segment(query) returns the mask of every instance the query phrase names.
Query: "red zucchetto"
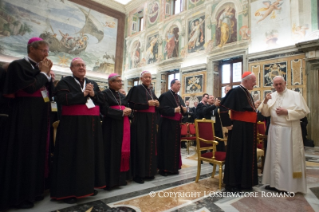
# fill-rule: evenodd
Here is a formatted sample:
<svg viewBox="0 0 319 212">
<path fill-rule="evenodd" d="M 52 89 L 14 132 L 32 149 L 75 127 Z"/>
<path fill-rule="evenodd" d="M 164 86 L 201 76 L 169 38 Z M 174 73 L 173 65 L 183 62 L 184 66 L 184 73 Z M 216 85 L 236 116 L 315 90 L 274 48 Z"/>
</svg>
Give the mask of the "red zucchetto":
<svg viewBox="0 0 319 212">
<path fill-rule="evenodd" d="M 242 76 L 242 79 L 246 77 L 251 74 L 253 74 L 251 72 L 247 71 L 248 72 L 244 72 Z"/>
</svg>

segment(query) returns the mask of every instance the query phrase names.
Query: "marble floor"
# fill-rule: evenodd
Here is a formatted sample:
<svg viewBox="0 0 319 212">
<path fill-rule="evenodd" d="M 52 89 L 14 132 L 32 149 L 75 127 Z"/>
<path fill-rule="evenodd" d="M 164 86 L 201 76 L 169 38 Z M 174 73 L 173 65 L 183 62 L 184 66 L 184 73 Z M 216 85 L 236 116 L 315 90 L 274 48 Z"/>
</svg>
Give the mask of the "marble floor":
<svg viewBox="0 0 319 212">
<path fill-rule="evenodd" d="M 240 196 L 222 196 L 218 187 L 218 177 L 211 178 L 212 166 L 207 163 L 202 164 L 201 177 L 199 183 L 195 183 L 195 179 L 197 170 L 197 162 L 195 154 L 195 147 L 190 147 L 190 154 L 187 154 L 186 149 L 182 149 L 182 155 L 183 165 L 179 175 L 164 176 L 158 175 L 151 181 L 147 181 L 143 184 L 138 184 L 134 182 L 129 182 L 127 186 L 122 187 L 110 191 L 100 190 L 98 195 L 81 199 L 75 204 L 72 205 L 57 201 L 51 201 L 48 192 L 43 201 L 36 203 L 34 208 L 27 210 L 9 210 L 9 212 L 13 212 L 17 211 L 22 212 L 26 211 L 39 212 L 85 212 L 132 211 L 145 211 L 149 212 L 156 211 L 194 211 L 198 212 L 219 211 L 292 211 L 319 211 L 319 147 L 310 148 L 306 147 L 305 149 L 308 192 L 304 195 L 301 194 L 291 195 L 284 197 L 275 192 L 270 192 L 264 189 L 264 185 L 260 184 L 254 187 L 252 192 L 247 192 Z M 261 181 L 262 174 L 259 174 L 259 180 Z"/>
</svg>

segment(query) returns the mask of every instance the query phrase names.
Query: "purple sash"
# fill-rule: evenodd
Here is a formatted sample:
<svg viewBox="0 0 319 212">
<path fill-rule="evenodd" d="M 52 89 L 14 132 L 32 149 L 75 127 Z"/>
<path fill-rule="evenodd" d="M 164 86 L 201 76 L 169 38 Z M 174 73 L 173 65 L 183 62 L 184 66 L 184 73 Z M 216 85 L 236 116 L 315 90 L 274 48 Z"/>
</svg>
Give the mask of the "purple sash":
<svg viewBox="0 0 319 212">
<path fill-rule="evenodd" d="M 121 162 L 120 171 L 123 172 L 128 171 L 129 169 L 130 151 L 130 124 L 129 119 L 127 116 L 123 116 L 123 137 L 122 141 L 121 158 Z M 116 105 L 118 106 L 110 106 L 111 108 L 120 110 L 124 110 L 125 108 L 126 107 L 122 105 L 120 106 Z"/>
</svg>

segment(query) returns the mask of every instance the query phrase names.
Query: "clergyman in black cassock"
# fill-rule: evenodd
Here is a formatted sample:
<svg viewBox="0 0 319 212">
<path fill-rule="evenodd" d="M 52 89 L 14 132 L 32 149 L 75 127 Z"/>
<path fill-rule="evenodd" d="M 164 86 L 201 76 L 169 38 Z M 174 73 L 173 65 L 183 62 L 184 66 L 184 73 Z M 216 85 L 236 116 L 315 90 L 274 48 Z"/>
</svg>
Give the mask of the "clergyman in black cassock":
<svg viewBox="0 0 319 212">
<path fill-rule="evenodd" d="M 220 115 L 222 120 L 223 126 L 227 127 L 228 131 L 227 151 L 226 156 L 224 177 L 225 189 L 228 191 L 237 192 L 243 189 L 251 189 L 253 186 L 258 184 L 257 167 L 256 148 L 257 144 L 256 131 L 257 114 L 251 94 L 248 90 L 252 90 L 256 82 L 256 76 L 248 72 L 244 72 L 241 85 L 230 90 L 221 102 L 221 113 Z M 228 110 L 231 110 L 231 118 L 230 120 Z"/>
<path fill-rule="evenodd" d="M 100 120 L 100 109 L 98 105 L 104 103 L 100 98 L 98 85 L 95 82 L 84 77 L 86 73 L 85 62 L 80 58 L 74 58 L 71 63 L 71 69 L 73 76 L 64 77 L 57 85 L 55 90 L 56 100 L 62 107 L 62 116 L 58 127 L 54 151 L 52 180 L 51 189 L 51 199 L 63 200 L 69 203 L 74 203 L 76 199 L 97 194 L 97 191 L 93 188 L 105 188 L 105 182 L 104 147 L 103 145 L 102 130 Z"/>
<path fill-rule="evenodd" d="M 28 43 L 28 55 L 23 59 L 14 61 L 9 65 L 6 76 L 3 89 L 3 94 L 7 97 L 11 98 L 10 103 L 11 107 L 9 111 L 8 130 L 5 135 L 6 139 L 2 140 L 0 148 L 5 148 L 4 153 L 4 161 L 0 161 L 0 163 L 4 163 L 3 169 L 2 178 L 0 182 L 0 210 L 12 206 L 20 208 L 31 208 L 36 200 L 43 199 L 45 180 L 49 172 L 47 164 L 48 159 L 49 137 L 49 124 L 50 104 L 49 91 L 51 82 L 50 71 L 53 63 L 47 59 L 49 48 L 48 43 L 39 38 L 31 38 Z"/>
<path fill-rule="evenodd" d="M 130 159 L 130 123 L 128 117 L 131 113 L 131 110 L 128 106 L 125 96 L 118 91 L 121 89 L 122 83 L 121 77 L 117 74 L 114 73 L 109 75 L 108 81 L 109 83 L 109 88 L 100 93 L 103 95 L 106 102 L 101 108 L 101 112 L 103 115 L 103 123 L 102 125 L 105 154 L 106 188 L 110 189 L 114 187 L 127 184 L 126 181 L 129 177 Z"/>
<path fill-rule="evenodd" d="M 132 87 L 126 97 L 126 101 L 129 103 L 129 107 L 134 111 L 134 116 L 131 125 L 131 165 L 133 180 L 138 183 L 144 183 L 144 179 L 153 179 L 157 172 L 157 109 L 155 108 L 159 107 L 158 99 L 153 90 L 148 88 L 151 83 L 151 75 L 149 71 L 145 71 L 141 73 L 141 78 L 142 84 L 137 86 Z"/>
<path fill-rule="evenodd" d="M 186 113 L 186 108 L 184 103 L 182 99 L 178 94 L 181 85 L 179 80 L 175 79 L 171 83 L 171 89 L 161 95 L 159 99 L 160 105 L 160 112 L 162 117 L 160 123 L 159 127 L 158 154 L 158 167 L 160 171 L 159 173 L 164 176 L 167 176 L 167 174 L 178 174 L 178 171 L 181 167 L 180 143 L 181 129 L 180 125 L 182 117 L 182 113 Z"/>
<path fill-rule="evenodd" d="M 219 110 L 220 100 L 216 99 L 215 101 L 215 97 L 211 95 L 209 95 L 208 104 L 204 107 L 202 112 L 205 119 L 212 120 L 210 119 L 214 120 L 214 126 L 215 136 L 220 137 L 218 138 L 223 138 L 223 133 L 222 129 L 221 122 L 218 110 Z M 225 143 L 222 141 L 218 141 L 218 145 L 216 147 L 217 151 L 225 151 Z"/>
</svg>

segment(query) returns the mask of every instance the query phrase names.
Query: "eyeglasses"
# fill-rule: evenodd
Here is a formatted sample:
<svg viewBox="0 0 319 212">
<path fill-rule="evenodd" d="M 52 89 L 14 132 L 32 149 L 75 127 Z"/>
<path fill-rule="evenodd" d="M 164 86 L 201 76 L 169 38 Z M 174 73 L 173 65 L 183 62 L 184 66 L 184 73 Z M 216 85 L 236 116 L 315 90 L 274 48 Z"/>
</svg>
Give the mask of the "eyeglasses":
<svg viewBox="0 0 319 212">
<path fill-rule="evenodd" d="M 39 50 L 43 53 L 49 53 L 49 50 L 45 49 L 41 49 L 39 48 L 36 50 Z"/>
<path fill-rule="evenodd" d="M 113 80 L 113 82 L 117 82 L 118 83 L 122 82 L 122 80 Z"/>
<path fill-rule="evenodd" d="M 84 67 L 85 69 L 86 65 L 87 64 L 79 64 L 81 63 L 74 65 L 73 66 L 80 68 L 80 67 Z"/>
</svg>

